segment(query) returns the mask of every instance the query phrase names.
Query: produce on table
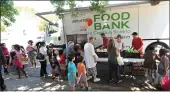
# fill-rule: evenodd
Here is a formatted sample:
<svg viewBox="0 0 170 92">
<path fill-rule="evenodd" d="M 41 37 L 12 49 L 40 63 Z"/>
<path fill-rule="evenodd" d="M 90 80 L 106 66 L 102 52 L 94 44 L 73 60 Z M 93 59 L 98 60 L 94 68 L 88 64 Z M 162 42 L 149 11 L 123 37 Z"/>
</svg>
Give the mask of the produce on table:
<svg viewBox="0 0 170 92">
<path fill-rule="evenodd" d="M 126 52 L 129 53 L 140 53 L 136 50 L 130 49 L 127 49 Z"/>
</svg>

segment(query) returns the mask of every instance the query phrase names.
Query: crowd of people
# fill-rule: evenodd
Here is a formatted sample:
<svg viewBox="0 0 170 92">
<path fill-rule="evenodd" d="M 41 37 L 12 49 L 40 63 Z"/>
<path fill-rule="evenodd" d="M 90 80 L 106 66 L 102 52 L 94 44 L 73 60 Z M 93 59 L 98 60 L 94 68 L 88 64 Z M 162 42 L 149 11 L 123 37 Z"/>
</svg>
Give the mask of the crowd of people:
<svg viewBox="0 0 170 92">
<path fill-rule="evenodd" d="M 97 76 L 97 68 L 96 68 L 98 56 L 97 57 L 93 43 L 94 43 L 94 39 L 95 38 L 91 37 L 87 40 L 89 41 L 83 45 L 77 44 L 71 41 L 68 42 L 66 48 L 63 48 L 62 52 L 57 49 L 55 49 L 53 44 L 50 44 L 46 46 L 46 42 L 39 42 L 34 45 L 34 42 L 31 40 L 28 41 L 28 46 L 24 50 L 23 46 L 17 45 L 18 44 L 12 46 L 12 48 L 10 52 L 9 51 L 6 47 L 5 43 L 2 43 L 1 46 L 0 50 L 1 56 L 0 60 L 1 60 L 0 64 L 5 66 L 4 67 L 4 72 L 5 74 L 9 74 L 8 67 L 12 66 L 13 64 L 16 68 L 18 75 L 19 79 L 21 76 L 20 72 L 21 70 L 27 79 L 28 76 L 24 69 L 24 66 L 22 61 L 26 61 L 28 55 L 28 60 L 30 61 L 33 68 L 37 68 L 37 60 L 40 64 L 40 76 L 41 78 L 45 77 L 45 79 L 48 75 L 46 68 L 47 66 L 47 61 L 49 61 L 51 66 L 52 79 L 54 79 L 60 76 L 64 79 L 68 78 L 68 83 L 72 91 L 76 90 L 75 89 L 75 85 L 78 84 L 82 89 L 83 90 L 89 90 L 91 89 L 88 84 L 88 80 L 92 78 L 93 78 L 93 82 L 97 82 L 101 80 Z M 164 48 L 159 51 L 159 57 L 155 52 L 155 48 L 151 47 L 149 51 L 145 53 L 144 57 L 145 61 L 144 62 L 144 66 L 146 69 L 148 74 L 146 75 L 152 77 L 152 83 L 157 78 L 158 84 L 160 83 L 160 79 L 165 75 L 167 74 L 169 67 L 169 60 L 166 56 L 167 52 Z M 125 47 L 123 42 L 121 40 L 121 35 L 116 36 L 116 40 L 107 38 L 103 32 L 101 36 L 103 39 L 103 45 L 101 46 L 102 50 L 103 48 L 107 49 L 108 57 L 109 77 L 107 81 L 112 82 L 113 78 L 112 76 L 112 72 L 115 72 L 116 83 L 120 84 L 122 80 L 120 76 L 120 66 L 117 61 L 117 57 L 121 56 L 121 52 L 123 51 Z M 143 49 L 143 42 L 136 32 L 135 32 L 131 35 L 133 35 L 132 48 L 142 53 Z M 1 73 L 1 90 L 3 90 L 7 87 L 5 85 Z M 156 63 L 156 59 L 160 60 L 161 63 L 159 65 L 157 69 Z M 55 70 L 56 66 L 58 68 L 59 72 L 56 73 Z M 156 73 L 156 70 L 158 70 L 158 73 Z"/>
</svg>

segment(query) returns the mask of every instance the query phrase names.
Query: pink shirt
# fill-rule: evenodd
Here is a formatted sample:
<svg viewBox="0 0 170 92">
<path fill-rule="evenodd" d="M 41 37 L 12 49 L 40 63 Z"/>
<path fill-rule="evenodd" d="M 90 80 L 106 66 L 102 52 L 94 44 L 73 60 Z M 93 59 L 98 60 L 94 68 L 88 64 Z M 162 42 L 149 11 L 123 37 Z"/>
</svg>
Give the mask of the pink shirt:
<svg viewBox="0 0 170 92">
<path fill-rule="evenodd" d="M 17 51 L 15 50 L 17 58 L 20 59 L 23 57 L 23 56 L 21 51 Z"/>
<path fill-rule="evenodd" d="M 7 48 L 6 47 L 2 47 L 2 48 L 4 55 L 9 55 L 9 52 Z"/>
<path fill-rule="evenodd" d="M 33 47 L 30 45 L 28 45 L 26 49 L 28 53 L 29 52 L 33 50 Z"/>
</svg>

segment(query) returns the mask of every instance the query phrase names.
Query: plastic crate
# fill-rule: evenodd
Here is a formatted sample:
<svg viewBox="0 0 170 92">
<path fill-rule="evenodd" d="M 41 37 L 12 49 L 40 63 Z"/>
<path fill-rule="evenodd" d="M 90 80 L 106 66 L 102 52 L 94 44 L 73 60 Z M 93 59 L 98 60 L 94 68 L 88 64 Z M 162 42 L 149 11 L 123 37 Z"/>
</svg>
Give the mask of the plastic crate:
<svg viewBox="0 0 170 92">
<path fill-rule="evenodd" d="M 97 56 L 101 58 L 105 58 L 108 57 L 108 53 L 106 52 L 96 52 Z"/>
<path fill-rule="evenodd" d="M 140 53 L 131 53 L 124 51 L 122 53 L 122 57 L 125 58 L 141 58 Z"/>
</svg>

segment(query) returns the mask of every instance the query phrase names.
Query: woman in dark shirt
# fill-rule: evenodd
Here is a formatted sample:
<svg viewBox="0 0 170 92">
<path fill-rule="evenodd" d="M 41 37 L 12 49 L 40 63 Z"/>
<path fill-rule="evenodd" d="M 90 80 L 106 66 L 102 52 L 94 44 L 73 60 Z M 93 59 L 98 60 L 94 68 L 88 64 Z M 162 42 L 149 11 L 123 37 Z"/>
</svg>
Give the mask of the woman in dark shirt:
<svg viewBox="0 0 170 92">
<path fill-rule="evenodd" d="M 120 68 L 117 62 L 117 58 L 119 54 L 119 53 L 115 46 L 114 41 L 113 39 L 110 39 L 107 51 L 108 53 L 108 57 L 109 71 L 109 82 L 113 81 L 112 80 L 112 72 L 114 71 L 115 72 L 116 82 L 116 83 L 120 84 L 119 83 L 123 81 L 121 80 L 120 79 Z"/>
</svg>

